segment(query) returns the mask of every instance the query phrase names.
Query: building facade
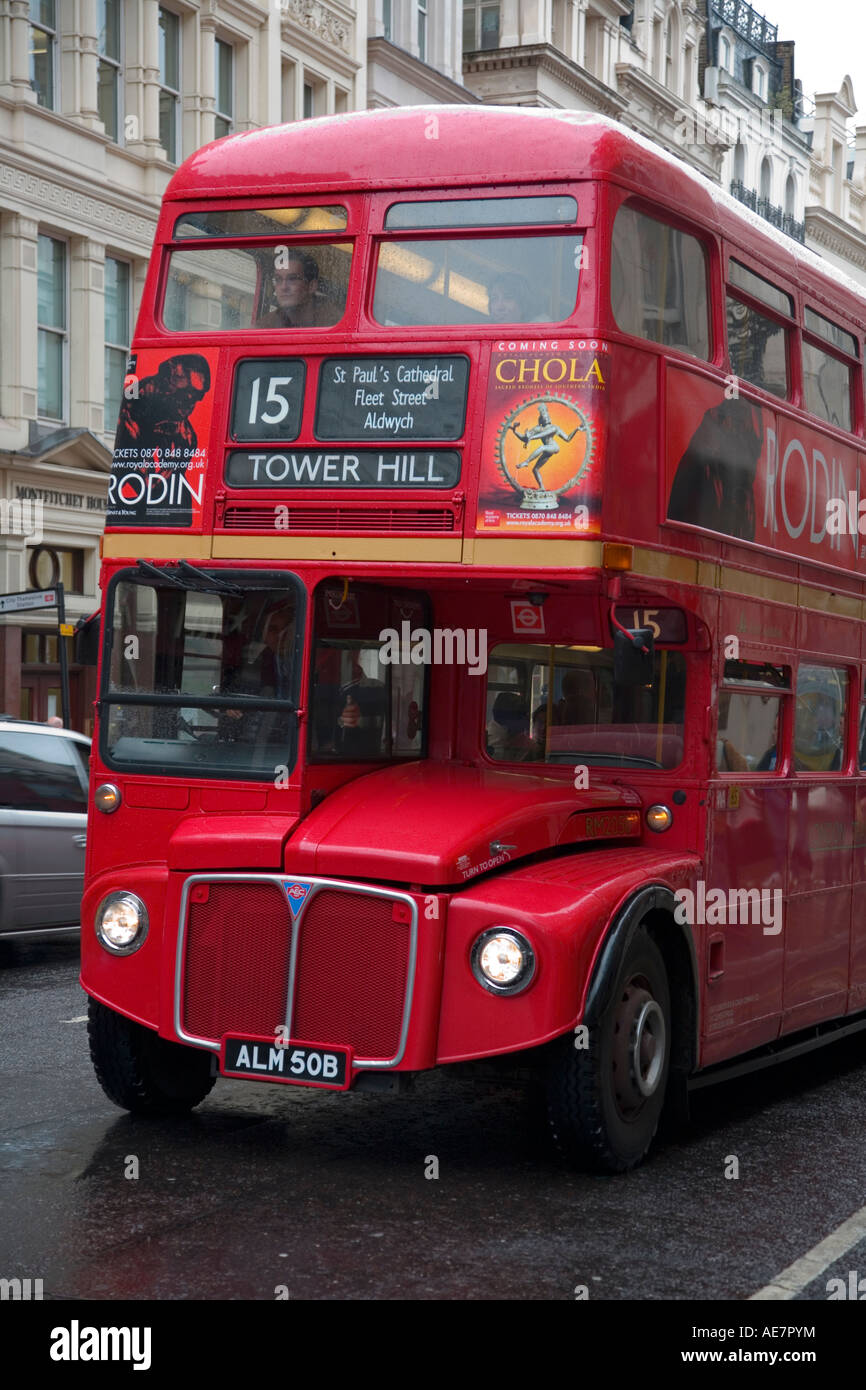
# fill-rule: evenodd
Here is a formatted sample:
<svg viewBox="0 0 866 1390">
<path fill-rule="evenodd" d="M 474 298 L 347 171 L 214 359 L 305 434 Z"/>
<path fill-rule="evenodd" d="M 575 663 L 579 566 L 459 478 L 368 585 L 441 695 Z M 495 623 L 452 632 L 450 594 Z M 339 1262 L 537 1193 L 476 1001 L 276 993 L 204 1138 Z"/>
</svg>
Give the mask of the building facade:
<svg viewBox="0 0 866 1390">
<path fill-rule="evenodd" d="M 489 102 L 598 111 L 648 136 L 727 188 L 772 222 L 866 282 L 866 127 L 858 127 L 852 151 L 847 132 L 856 107 L 849 79 L 833 94 L 819 95 L 810 119 L 795 81 L 793 46 L 744 0 L 122 0 L 0 0 L 0 559 L 0 595 L 45 587 L 62 578 L 71 622 L 97 607 L 98 555 L 113 437 L 128 352 L 162 193 L 177 163 L 214 138 L 267 125 L 372 107 Z M 41 720 L 60 711 L 56 614 L 0 613 L 0 710 Z M 92 672 L 71 666 L 72 724 L 91 730 Z"/>
<path fill-rule="evenodd" d="M 70 622 L 96 608 L 99 555 L 112 442 L 129 346 L 163 191 L 176 164 L 204 143 L 229 133 L 366 106 L 367 0 L 30 0 L 0 0 L 0 300 L 4 325 L 0 357 L 0 595 L 63 582 Z M 0 711 L 41 720 L 61 712 L 56 612 L 0 615 Z M 69 666 L 73 727 L 91 731 L 92 671 Z"/>
</svg>

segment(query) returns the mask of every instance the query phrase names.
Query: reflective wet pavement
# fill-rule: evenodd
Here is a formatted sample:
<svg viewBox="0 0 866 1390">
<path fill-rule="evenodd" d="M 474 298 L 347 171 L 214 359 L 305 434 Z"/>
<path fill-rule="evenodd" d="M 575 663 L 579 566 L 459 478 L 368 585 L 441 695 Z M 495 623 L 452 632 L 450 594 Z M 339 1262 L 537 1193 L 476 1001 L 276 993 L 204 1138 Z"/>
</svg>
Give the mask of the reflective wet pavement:
<svg viewBox="0 0 866 1390">
<path fill-rule="evenodd" d="M 866 1203 L 866 1039 L 843 1043 L 812 1058 L 697 1096 L 692 1124 L 631 1175 L 611 1179 L 572 1174 L 550 1149 L 537 1098 L 515 1084 L 471 1078 L 454 1069 L 425 1075 L 403 1096 L 342 1094 L 222 1080 L 192 1117 L 178 1122 L 132 1120 L 105 1099 L 90 1068 L 75 942 L 43 945 L 0 944 L 0 1075 L 4 1120 L 0 1154 L 0 1278 L 42 1278 L 45 1299 L 475 1299 L 570 1300 L 583 1285 L 592 1299 L 744 1299 L 763 1286 Z M 830 1277 L 866 1276 L 866 1239 L 814 1280 L 801 1297 L 825 1300 Z M 725 1178 L 732 1155 L 739 1162 L 739 1179 Z"/>
</svg>

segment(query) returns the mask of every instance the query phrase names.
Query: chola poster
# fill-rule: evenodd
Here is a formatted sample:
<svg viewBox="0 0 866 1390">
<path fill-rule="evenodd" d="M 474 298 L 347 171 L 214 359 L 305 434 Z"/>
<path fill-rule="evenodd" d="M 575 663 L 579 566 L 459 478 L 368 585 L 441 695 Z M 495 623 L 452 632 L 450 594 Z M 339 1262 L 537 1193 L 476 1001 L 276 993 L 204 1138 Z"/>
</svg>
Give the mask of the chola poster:
<svg viewBox="0 0 866 1390">
<path fill-rule="evenodd" d="M 547 341 L 498 344 L 491 358 L 482 451 L 476 528 L 479 532 L 599 535 L 600 531 L 602 483 L 601 472 L 606 417 L 608 358 L 606 343 L 595 341 Z"/>
</svg>

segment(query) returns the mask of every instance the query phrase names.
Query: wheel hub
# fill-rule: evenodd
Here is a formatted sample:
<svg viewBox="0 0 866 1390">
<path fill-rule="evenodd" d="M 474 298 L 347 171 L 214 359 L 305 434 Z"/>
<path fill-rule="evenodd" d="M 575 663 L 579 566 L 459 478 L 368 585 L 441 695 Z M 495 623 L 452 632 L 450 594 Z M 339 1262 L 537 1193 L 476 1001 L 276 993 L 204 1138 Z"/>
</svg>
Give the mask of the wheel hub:
<svg viewBox="0 0 866 1390">
<path fill-rule="evenodd" d="M 666 1030 L 663 1012 L 643 980 L 632 979 L 624 988 L 619 1000 L 614 1019 L 613 1054 L 613 1076 L 615 1096 L 620 1113 L 626 1118 L 634 1117 L 660 1086 L 666 1055 Z"/>
</svg>

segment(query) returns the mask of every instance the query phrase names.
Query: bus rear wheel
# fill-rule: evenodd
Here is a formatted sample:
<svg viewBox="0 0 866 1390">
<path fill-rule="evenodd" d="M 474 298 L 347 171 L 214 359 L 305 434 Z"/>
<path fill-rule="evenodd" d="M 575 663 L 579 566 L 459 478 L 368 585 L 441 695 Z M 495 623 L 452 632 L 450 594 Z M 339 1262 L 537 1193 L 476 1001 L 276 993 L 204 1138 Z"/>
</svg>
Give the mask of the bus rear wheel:
<svg viewBox="0 0 866 1390">
<path fill-rule="evenodd" d="M 557 1146 L 579 1167 L 613 1174 L 635 1167 L 646 1155 L 657 1129 L 664 1102 L 671 1046 L 670 988 L 662 955 L 646 928 L 638 929 L 621 968 L 609 1007 L 595 1026 L 590 1028 L 586 1047 L 575 1046 L 582 1038 L 568 1034 L 554 1048 L 548 1080 L 548 1118 Z"/>
<path fill-rule="evenodd" d="M 214 1085 L 210 1053 L 165 1040 L 153 1031 L 122 1016 L 91 998 L 88 1013 L 88 1030 L 91 1058 L 98 1081 L 108 1098 L 120 1107 L 140 1115 L 161 1116 L 185 1114 L 205 1098 Z"/>
</svg>

